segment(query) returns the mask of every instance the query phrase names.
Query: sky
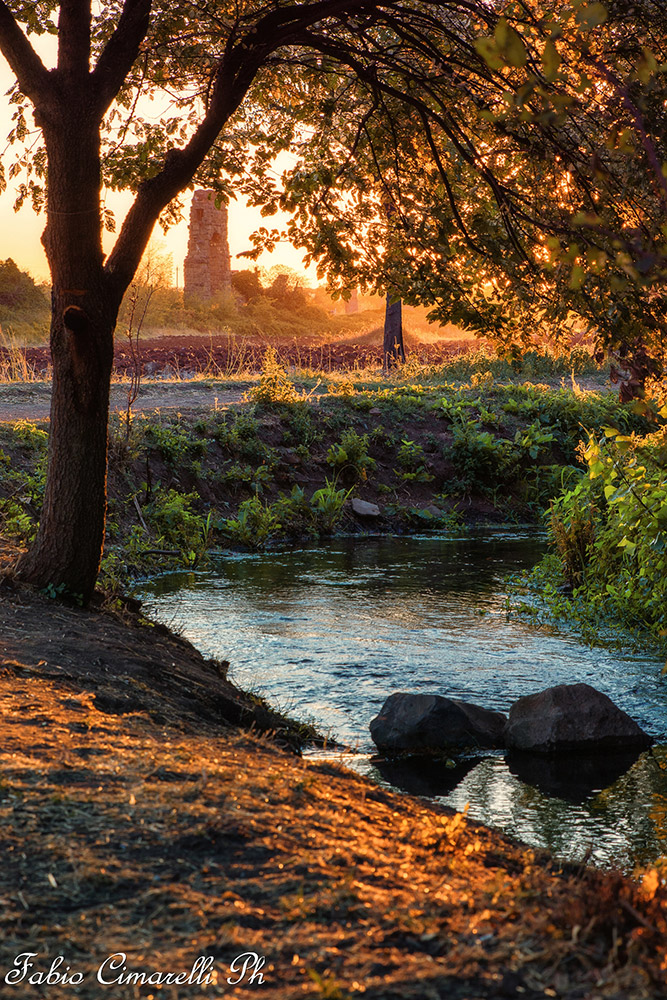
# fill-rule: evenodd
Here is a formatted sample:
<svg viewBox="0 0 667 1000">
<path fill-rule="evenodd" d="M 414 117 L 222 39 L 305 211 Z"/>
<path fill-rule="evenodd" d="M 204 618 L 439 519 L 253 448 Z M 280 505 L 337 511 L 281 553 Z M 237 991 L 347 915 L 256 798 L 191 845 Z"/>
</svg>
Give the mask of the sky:
<svg viewBox="0 0 667 1000">
<path fill-rule="evenodd" d="M 27 202 L 18 213 L 14 213 L 15 188 L 10 182 L 7 188 L 0 196 L 0 261 L 11 257 L 21 269 L 26 270 L 37 280 L 49 280 L 48 266 L 40 240 L 45 223 L 45 215 L 36 215 Z M 229 208 L 229 238 L 233 269 L 254 268 L 255 263 L 246 259 L 234 259 L 237 253 L 251 249 L 250 234 L 267 220 L 262 219 L 258 209 L 254 209 L 239 201 L 231 201 Z M 184 221 L 174 227 L 165 236 L 157 225 L 153 237 L 160 240 L 173 258 L 175 279 L 182 288 L 183 274 L 183 261 L 187 248 L 189 208 L 192 194 L 188 191 L 184 197 L 185 203 Z M 307 276 L 311 285 L 316 283 L 314 268 L 304 269 L 301 252 L 286 243 L 279 245 L 272 254 L 264 254 L 257 263 L 267 268 L 275 264 L 286 265 Z M 14 81 L 11 71 L 4 58 L 0 56 L 0 152 L 4 150 L 6 137 L 11 130 L 13 108 L 4 96 Z M 116 214 L 116 232 L 132 202 L 132 194 L 108 192 L 105 204 Z M 40 53 L 46 65 L 51 66 L 54 61 L 53 41 L 33 36 L 30 39 Z M 113 246 L 114 234 L 104 234 L 104 250 L 108 254 Z M 281 214 L 270 219 L 271 228 L 281 228 Z M 6 171 L 11 160 L 9 154 L 5 161 Z"/>
</svg>

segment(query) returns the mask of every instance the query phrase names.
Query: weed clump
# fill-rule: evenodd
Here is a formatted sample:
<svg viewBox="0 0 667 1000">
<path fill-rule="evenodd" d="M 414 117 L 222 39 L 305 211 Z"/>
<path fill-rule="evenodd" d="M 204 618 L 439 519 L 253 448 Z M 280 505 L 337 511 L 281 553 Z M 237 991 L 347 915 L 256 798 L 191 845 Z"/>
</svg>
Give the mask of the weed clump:
<svg viewBox="0 0 667 1000">
<path fill-rule="evenodd" d="M 369 443 L 368 434 L 360 434 L 351 427 L 342 434 L 340 441 L 336 444 L 331 445 L 327 453 L 327 463 L 340 472 L 349 479 L 366 479 L 368 470 L 375 468 L 376 464 L 368 453 Z"/>
<path fill-rule="evenodd" d="M 275 348 L 267 347 L 263 360 L 259 383 L 248 391 L 247 398 L 253 402 L 268 405 L 272 405 L 280 403 L 293 403 L 302 397 L 297 391 L 280 362 Z"/>
<path fill-rule="evenodd" d="M 569 516 L 559 515 L 556 505 L 552 503 L 548 519 L 548 527 L 553 544 L 560 559 L 566 583 L 570 588 L 576 588 L 582 584 L 585 572 L 590 560 L 592 547 L 595 540 L 595 518 L 592 508 L 585 512 L 576 506 L 570 506 Z"/>
<path fill-rule="evenodd" d="M 261 549 L 270 541 L 288 537 L 304 536 L 314 538 L 332 533 L 342 516 L 345 503 L 351 491 L 336 488 L 336 484 L 327 480 L 325 486 L 317 491 L 308 499 L 303 489 L 295 484 L 289 494 L 280 493 L 273 503 L 263 502 L 256 496 L 241 503 L 236 517 L 222 520 L 218 525 L 219 530 L 233 543 L 252 549 Z"/>
</svg>

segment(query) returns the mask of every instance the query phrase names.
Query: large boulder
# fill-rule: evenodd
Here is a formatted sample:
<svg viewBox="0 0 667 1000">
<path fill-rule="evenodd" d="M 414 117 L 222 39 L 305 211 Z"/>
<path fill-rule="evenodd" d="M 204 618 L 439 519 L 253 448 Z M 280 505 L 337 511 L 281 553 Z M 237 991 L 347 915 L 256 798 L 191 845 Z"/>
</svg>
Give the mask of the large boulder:
<svg viewBox="0 0 667 1000">
<path fill-rule="evenodd" d="M 649 747 L 653 741 L 636 722 L 614 704 L 608 697 L 586 683 L 559 685 L 520 699 L 511 707 L 505 733 L 506 744 L 511 749 L 543 753 L 577 750 L 599 750 L 608 749 L 621 750 Z"/>
<path fill-rule="evenodd" d="M 371 736 L 378 749 L 388 751 L 425 751 L 472 747 L 499 748 L 504 746 L 503 732 L 507 719 L 502 713 L 487 710 L 465 702 L 436 695 L 401 693 L 395 693 L 387 698 L 378 715 L 370 723 Z"/>
</svg>

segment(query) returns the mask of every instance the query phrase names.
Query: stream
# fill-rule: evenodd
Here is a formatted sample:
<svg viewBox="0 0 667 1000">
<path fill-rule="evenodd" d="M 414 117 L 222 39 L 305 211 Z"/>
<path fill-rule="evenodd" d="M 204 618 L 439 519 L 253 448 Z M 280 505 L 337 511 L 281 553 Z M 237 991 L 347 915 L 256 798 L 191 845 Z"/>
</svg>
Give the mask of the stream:
<svg viewBox="0 0 667 1000">
<path fill-rule="evenodd" d="M 459 537 L 371 537 L 336 540 L 327 546 L 254 554 L 229 554 L 211 572 L 168 574 L 150 582 L 141 594 L 148 614 L 180 631 L 206 655 L 231 661 L 230 677 L 239 687 L 264 695 L 269 702 L 297 718 L 307 720 L 351 748 L 344 755 L 320 750 L 313 755 L 341 758 L 345 764 L 386 786 L 433 798 L 474 818 L 534 846 L 547 847 L 560 857 L 630 871 L 667 853 L 667 748 L 659 745 L 640 755 L 604 755 L 598 759 L 520 757 L 489 751 L 447 761 L 375 761 L 368 725 L 390 693 L 397 691 L 437 693 L 506 712 L 517 698 L 559 683 L 588 682 L 609 696 L 661 744 L 667 744 L 667 683 L 656 658 L 584 646 L 567 627 L 542 626 L 507 612 L 506 574 L 534 565 L 545 549 L 544 538 L 532 531 L 485 530 Z"/>
</svg>

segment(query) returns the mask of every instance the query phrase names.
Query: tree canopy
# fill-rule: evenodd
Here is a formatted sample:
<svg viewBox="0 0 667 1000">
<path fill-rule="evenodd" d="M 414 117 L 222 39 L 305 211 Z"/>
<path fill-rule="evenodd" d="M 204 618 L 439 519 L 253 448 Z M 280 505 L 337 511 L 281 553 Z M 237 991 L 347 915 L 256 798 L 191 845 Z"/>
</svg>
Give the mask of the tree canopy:
<svg viewBox="0 0 667 1000">
<path fill-rule="evenodd" d="M 29 274 L 19 269 L 13 259 L 9 258 L 0 262 L 0 308 L 4 311 L 8 309 L 21 311 L 26 310 L 44 310 L 46 303 L 46 297 L 43 290 L 39 288 Z"/>
<path fill-rule="evenodd" d="M 107 416 L 114 327 L 123 295 L 132 280 L 157 220 L 167 224 L 179 214 L 179 194 L 192 185 L 215 186 L 223 199 L 240 190 L 270 214 L 279 203 L 294 213 L 290 232 L 341 291 L 358 284 L 431 305 L 440 318 L 465 320 L 507 342 L 520 341 L 541 322 L 573 311 L 597 324 L 607 344 L 626 343 L 648 325 L 661 330 L 665 181 L 662 151 L 664 14 L 652 0 L 628 4 L 514 0 L 496 6 L 484 0 L 344 0 L 213 2 L 50 0 L 0 0 L 0 49 L 16 75 L 11 147 L 21 150 L 7 172 L 20 181 L 19 199 L 47 212 L 43 240 L 53 280 L 51 342 L 54 380 L 46 496 L 37 540 L 18 568 L 23 578 L 90 597 L 97 573 L 104 533 Z M 132 189 L 136 196 L 106 260 L 102 251 L 101 228 L 115 226 L 102 201 L 103 187 Z M 271 177 L 274 157 L 287 149 L 298 155 L 282 193 Z M 32 34 L 54 35 L 57 63 L 49 70 L 30 43 Z M 271 245 L 277 234 L 268 228 L 258 234 L 259 245 Z"/>
<path fill-rule="evenodd" d="M 330 127 L 296 138 L 297 165 L 287 173 L 280 204 L 295 213 L 288 231 L 342 290 L 358 280 L 367 287 L 389 287 L 408 300 L 428 303 L 439 320 L 461 322 L 506 344 L 525 344 L 538 333 L 568 330 L 567 317 L 587 322 L 601 346 L 630 354 L 633 344 L 646 339 L 656 354 L 663 350 L 665 251 L 665 122 L 667 38 L 664 7 L 649 0 L 641 4 L 507 3 L 487 33 L 472 24 L 470 43 L 484 59 L 488 74 L 471 62 L 465 77 L 467 92 L 462 100 L 440 87 L 435 96 L 411 93 L 408 103 L 374 79 L 329 78 L 329 93 L 319 95 L 320 112 L 329 107 Z"/>
</svg>

